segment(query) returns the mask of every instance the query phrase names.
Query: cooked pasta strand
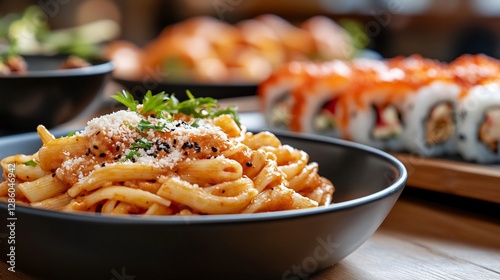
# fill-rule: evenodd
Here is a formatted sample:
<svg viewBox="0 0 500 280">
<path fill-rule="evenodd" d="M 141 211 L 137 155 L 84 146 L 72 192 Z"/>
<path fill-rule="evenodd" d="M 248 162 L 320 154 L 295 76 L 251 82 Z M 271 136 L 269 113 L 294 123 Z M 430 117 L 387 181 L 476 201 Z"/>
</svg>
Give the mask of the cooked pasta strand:
<svg viewBox="0 0 500 280">
<path fill-rule="evenodd" d="M 202 213 L 209 214 L 222 214 L 237 213 L 251 202 L 251 201 L 259 192 L 254 188 L 251 180 L 247 178 L 242 178 L 231 183 L 236 187 L 240 187 L 244 190 L 236 196 L 226 197 L 214 195 L 207 192 L 195 185 L 193 185 L 176 177 L 169 177 L 164 179 L 162 186 L 157 194 L 162 197 L 188 206 Z"/>
<path fill-rule="evenodd" d="M 71 197 L 66 193 L 62 193 L 62 194 L 37 202 L 31 203 L 31 206 L 37 208 L 41 208 L 53 210 L 60 210 L 62 209 L 71 202 L 73 198 Z"/>
<path fill-rule="evenodd" d="M 142 164 L 123 164 L 117 165 L 109 165 L 96 170 L 93 172 L 83 180 L 74 185 L 68 190 L 68 194 L 73 197 L 75 197 L 83 191 L 92 191 L 102 186 L 103 184 L 108 183 L 132 180 L 151 180 L 155 179 L 160 175 L 165 173 L 165 171 L 154 167 Z"/>
<path fill-rule="evenodd" d="M 102 188 L 86 196 L 82 197 L 80 203 L 82 208 L 87 208 L 104 200 L 116 200 L 122 202 L 126 202 L 146 209 L 150 207 L 153 203 L 157 203 L 165 206 L 169 206 L 171 202 L 168 200 L 146 191 L 119 186 L 110 186 L 112 187 Z"/>
<path fill-rule="evenodd" d="M 43 145 L 40 149 L 38 153 L 39 162 L 42 169 L 46 171 L 51 171 L 56 169 L 61 166 L 62 162 L 68 159 L 73 156 L 78 155 L 82 155 L 86 153 L 88 149 L 88 141 L 85 137 L 79 136 L 74 136 L 72 137 L 64 137 L 55 139 L 48 142 Z"/>
<path fill-rule="evenodd" d="M 227 181 L 234 181 L 242 176 L 242 166 L 237 161 L 220 157 L 222 158 L 204 159 L 179 163 L 178 166 L 177 173 L 182 179 L 194 184 L 216 184 Z M 206 175 L 210 173 L 210 177 Z"/>
<path fill-rule="evenodd" d="M 55 139 L 54 135 L 49 132 L 46 127 L 42 125 L 38 125 L 37 128 L 37 132 L 42 142 L 42 144 L 45 144 Z"/>
<path fill-rule="evenodd" d="M 21 193 L 31 202 L 38 202 L 52 197 L 58 194 L 65 192 L 69 187 L 61 181 L 56 177 L 51 174 L 48 174 L 34 181 L 25 182 L 18 184 L 18 188 Z"/>
</svg>

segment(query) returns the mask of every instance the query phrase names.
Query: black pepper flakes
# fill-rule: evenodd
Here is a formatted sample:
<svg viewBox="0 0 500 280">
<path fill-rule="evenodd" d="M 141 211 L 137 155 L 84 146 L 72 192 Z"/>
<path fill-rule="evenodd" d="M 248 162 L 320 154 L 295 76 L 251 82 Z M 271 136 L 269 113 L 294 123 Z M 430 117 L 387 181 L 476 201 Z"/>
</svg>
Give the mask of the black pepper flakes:
<svg viewBox="0 0 500 280">
<path fill-rule="evenodd" d="M 246 166 L 251 167 L 253 165 L 252 162 L 246 162 Z"/>
<path fill-rule="evenodd" d="M 89 156 L 91 152 L 91 150 L 89 147 L 86 153 L 86 156 Z"/>
<path fill-rule="evenodd" d="M 183 146 L 182 144 L 182 149 L 191 148 L 193 148 L 193 144 L 190 142 L 184 142 Z"/>
<path fill-rule="evenodd" d="M 99 149 L 97 145 L 94 145 L 93 148 L 95 149 Z"/>
<path fill-rule="evenodd" d="M 120 150 L 120 145 L 117 145 L 115 149 L 117 152 Z"/>
<path fill-rule="evenodd" d="M 95 136 L 99 135 L 101 131 L 98 131 L 95 135 L 97 135 Z"/>
<path fill-rule="evenodd" d="M 101 165 L 101 167 L 105 167 L 105 163 L 103 162 Z"/>
<path fill-rule="evenodd" d="M 212 146 L 211 148 L 213 152 L 217 152 L 219 150 L 217 148 Z"/>
<path fill-rule="evenodd" d="M 104 158 L 106 154 L 105 153 L 101 153 L 100 155 L 99 153 L 99 157 L 103 158 L 103 156 Z"/>
</svg>

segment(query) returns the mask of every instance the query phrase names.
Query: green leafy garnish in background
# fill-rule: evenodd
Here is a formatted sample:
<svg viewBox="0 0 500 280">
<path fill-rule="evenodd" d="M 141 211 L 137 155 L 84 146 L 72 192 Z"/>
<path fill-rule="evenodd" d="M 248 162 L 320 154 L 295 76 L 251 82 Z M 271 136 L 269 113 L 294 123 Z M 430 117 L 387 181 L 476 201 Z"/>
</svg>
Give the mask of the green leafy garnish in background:
<svg viewBox="0 0 500 280">
<path fill-rule="evenodd" d="M 120 26 L 115 22 L 111 20 L 100 20 L 68 28 L 53 30 L 50 27 L 46 13 L 39 5 L 32 5 L 24 9 L 22 13 L 12 13 L 4 15 L 0 15 L 0 53 L 1 59 L 15 55 L 42 54 L 59 54 L 74 55 L 86 59 L 98 58 L 100 55 L 100 49 L 99 44 L 105 42 L 118 38 L 120 31 Z"/>
</svg>

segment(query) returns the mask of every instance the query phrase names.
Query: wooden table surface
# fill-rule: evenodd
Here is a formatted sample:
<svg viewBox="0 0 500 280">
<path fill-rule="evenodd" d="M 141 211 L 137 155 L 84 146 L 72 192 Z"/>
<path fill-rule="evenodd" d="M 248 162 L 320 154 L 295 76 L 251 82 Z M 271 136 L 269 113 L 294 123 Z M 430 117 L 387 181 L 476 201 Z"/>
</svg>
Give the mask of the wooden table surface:
<svg viewBox="0 0 500 280">
<path fill-rule="evenodd" d="M 311 277 L 316 280 L 331 279 L 475 279 L 500 279 L 500 204 L 456 196 L 407 186 L 402 195 L 379 229 L 359 249 L 337 264 Z M 7 270 L 7 264 L 0 262 L 0 279 L 11 280 L 29 280 L 36 279 L 19 272 L 12 273 Z M 138 276 L 135 280 L 140 280 Z"/>
</svg>

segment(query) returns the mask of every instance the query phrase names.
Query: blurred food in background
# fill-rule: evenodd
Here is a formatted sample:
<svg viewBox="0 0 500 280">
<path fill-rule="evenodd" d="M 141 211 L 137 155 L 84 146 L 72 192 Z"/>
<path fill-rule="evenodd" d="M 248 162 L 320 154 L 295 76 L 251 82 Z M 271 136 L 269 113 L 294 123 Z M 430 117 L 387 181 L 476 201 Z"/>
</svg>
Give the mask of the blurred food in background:
<svg viewBox="0 0 500 280">
<path fill-rule="evenodd" d="M 76 68 L 90 66 L 90 64 L 85 60 L 100 57 L 101 48 L 100 44 L 115 38 L 119 36 L 120 28 L 116 22 L 109 20 L 101 20 L 71 28 L 52 30 L 49 26 L 46 17 L 40 16 L 44 14 L 39 6 L 34 5 L 26 8 L 23 12 L 18 14 L 12 13 L 0 17 L 0 75 L 7 75 L 11 73 L 17 73 L 21 74 L 29 71 L 29 66 L 23 57 L 27 55 L 68 55 L 68 59 L 56 67 L 60 69 Z"/>
<path fill-rule="evenodd" d="M 103 55 L 114 62 L 116 69 L 114 74 L 122 78 L 141 79 L 146 77 L 170 81 L 192 81 L 202 83 L 257 83 L 267 78 L 274 70 L 291 61 L 325 61 L 335 59 L 350 59 L 356 55 L 357 51 L 348 32 L 334 21 L 325 16 L 313 16 L 297 26 L 276 15 L 266 14 L 239 21 L 232 25 L 208 16 L 196 16 L 168 26 L 153 40 L 141 47 L 129 41 L 119 40 L 107 44 L 103 51 Z"/>
</svg>

